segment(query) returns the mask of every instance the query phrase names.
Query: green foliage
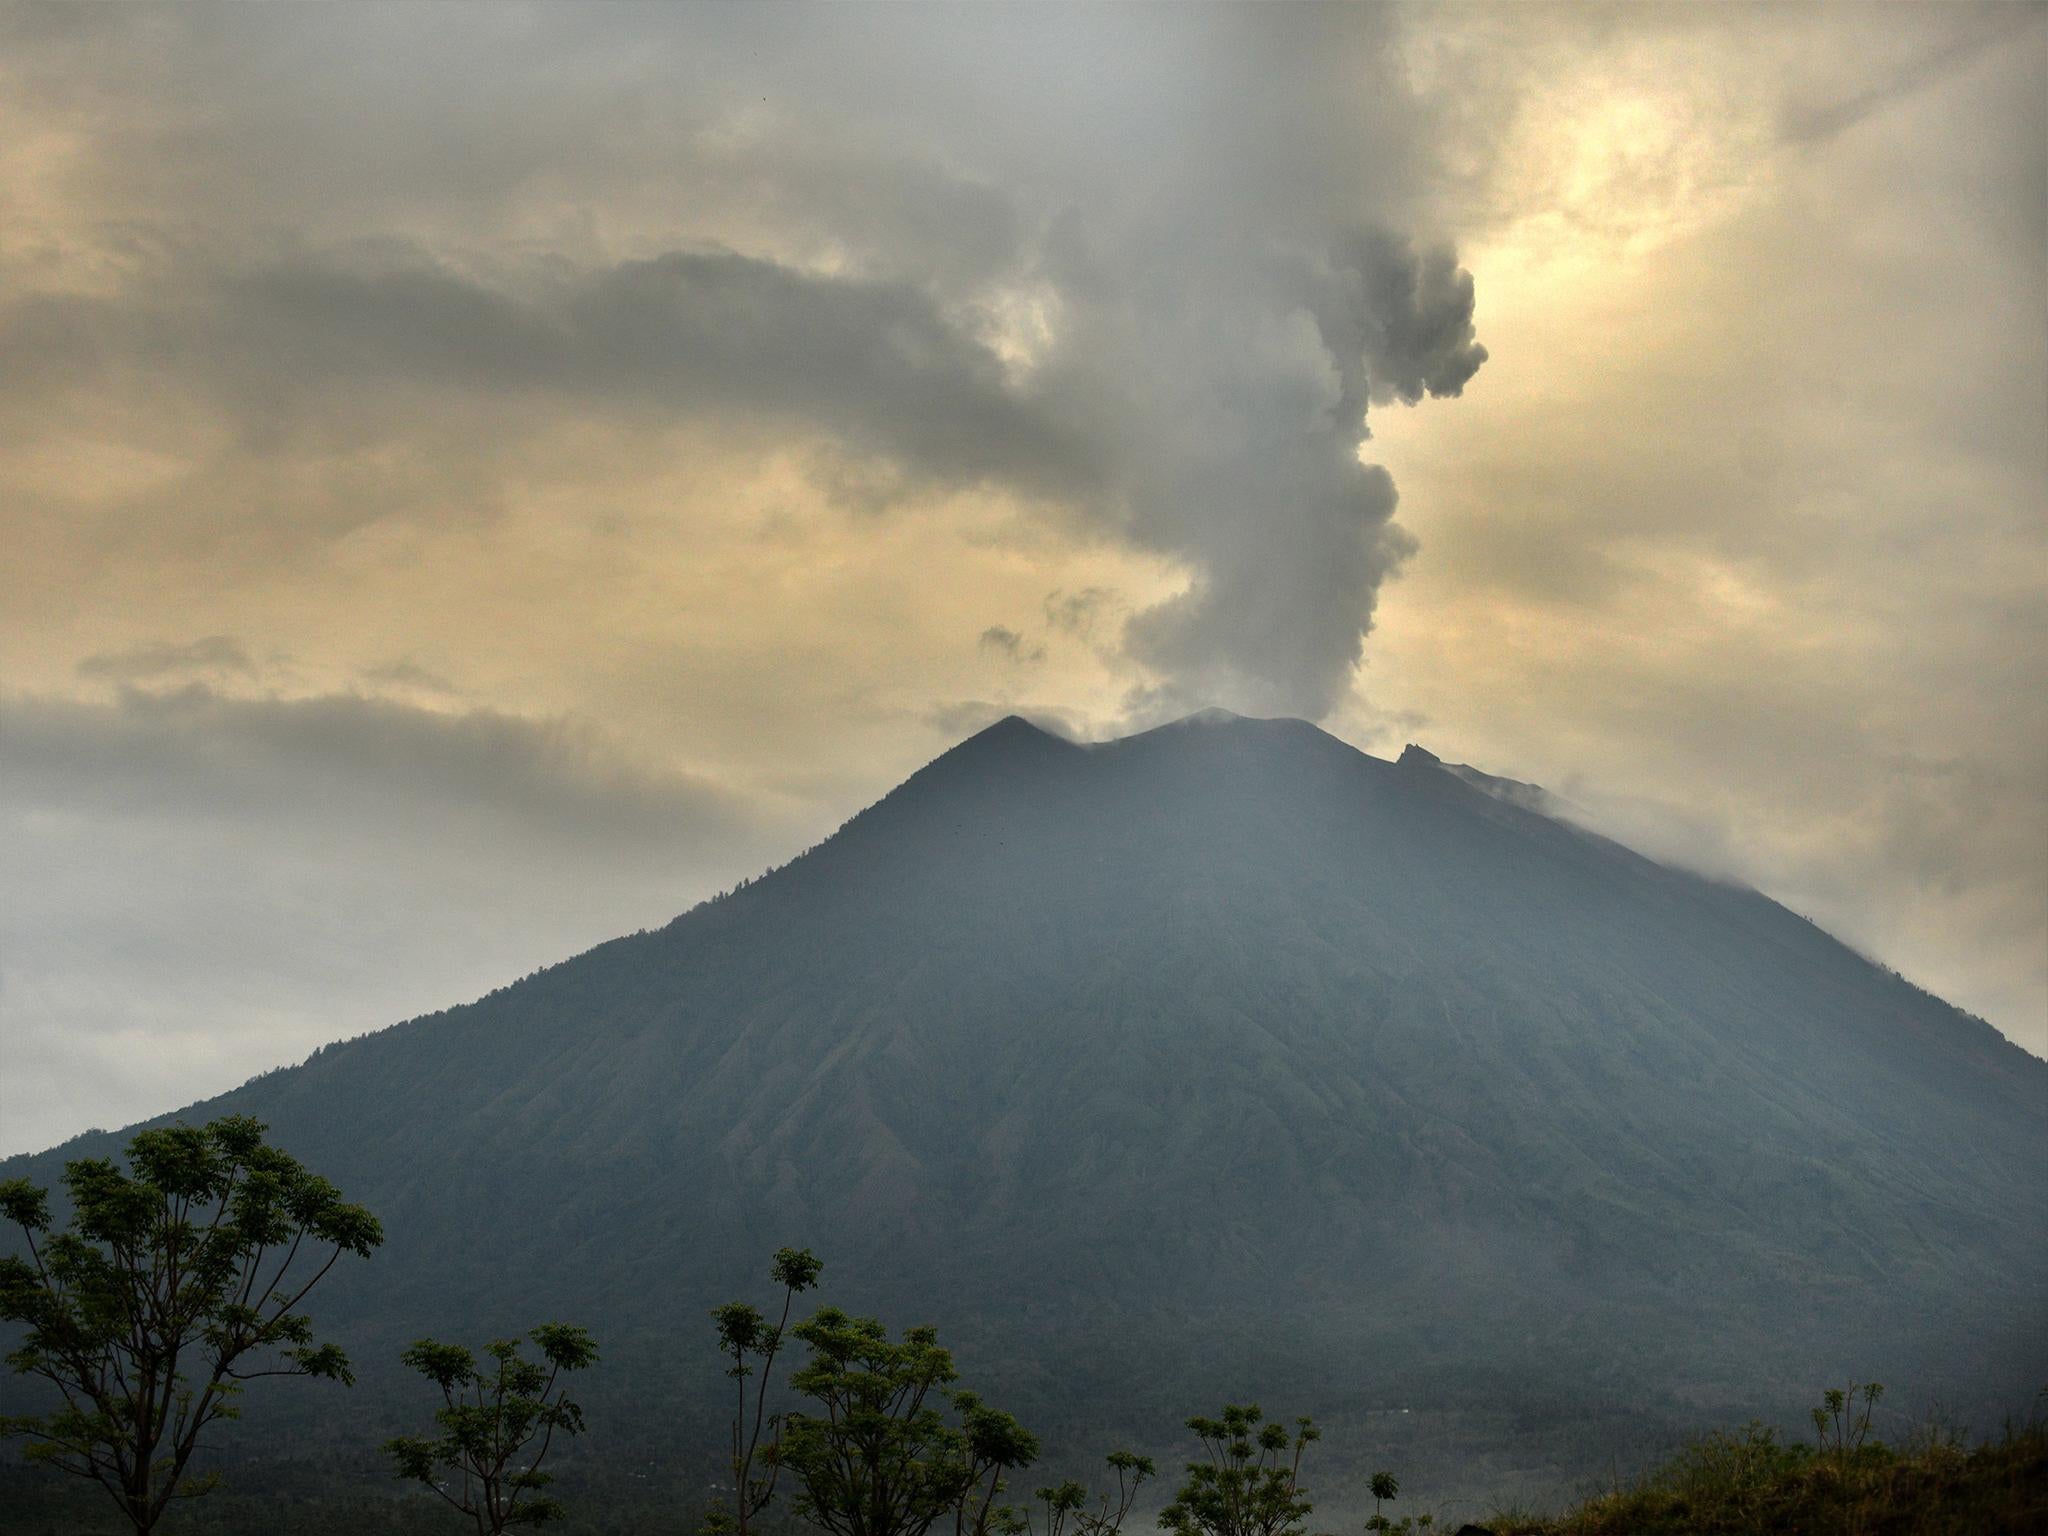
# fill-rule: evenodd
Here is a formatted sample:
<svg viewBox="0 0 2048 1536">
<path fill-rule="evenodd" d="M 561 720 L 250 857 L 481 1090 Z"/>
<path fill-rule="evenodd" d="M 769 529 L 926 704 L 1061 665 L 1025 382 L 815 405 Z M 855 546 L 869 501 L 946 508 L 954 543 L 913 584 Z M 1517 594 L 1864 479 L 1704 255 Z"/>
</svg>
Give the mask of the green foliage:
<svg viewBox="0 0 2048 1536">
<path fill-rule="evenodd" d="M 732 1363 L 725 1372 L 735 1383 L 737 1401 L 731 1425 L 730 1462 L 734 1493 L 732 1507 L 713 1507 L 703 1525 L 708 1536 L 733 1528 L 745 1536 L 753 1519 L 771 1504 L 781 1468 L 781 1415 L 766 1415 L 766 1402 L 774 1360 L 781 1347 L 795 1295 L 816 1287 L 824 1265 L 810 1251 L 783 1247 L 771 1262 L 771 1279 L 785 1289 L 779 1319 L 772 1327 L 758 1309 L 743 1302 L 732 1302 L 713 1310 L 720 1350 Z M 749 1415 L 748 1377 L 755 1377 L 752 1411 Z M 767 1470 L 759 1475 L 754 1469 L 757 1456 Z M 761 1444 L 764 1431 L 770 1437 L 764 1452 Z"/>
<path fill-rule="evenodd" d="M 1118 1536 L 1141 1486 L 1157 1473 L 1153 1459 L 1125 1450 L 1114 1451 L 1105 1459 L 1115 1479 L 1115 1490 L 1098 1495 L 1091 1509 L 1088 1488 L 1073 1479 L 1035 1489 L 1036 1509 L 1028 1507 L 1022 1514 L 1024 1528 L 1035 1536 Z"/>
<path fill-rule="evenodd" d="M 383 1239 L 377 1219 L 262 1137 L 266 1126 L 245 1116 L 139 1132 L 127 1145 L 128 1171 L 108 1159 L 73 1160 L 63 1173 L 73 1212 L 67 1229 L 53 1234 L 47 1192 L 19 1178 L 0 1185 L 0 1215 L 24 1230 L 29 1257 L 0 1257 L 0 1318 L 26 1325 L 22 1342 L 7 1358 L 14 1371 L 50 1382 L 64 1398 L 60 1410 L 0 1419 L 0 1433 L 26 1437 L 28 1458 L 100 1484 L 138 1533 L 152 1530 L 172 1500 L 203 1495 L 218 1480 L 187 1473 L 203 1429 L 237 1415 L 239 1384 L 263 1376 L 313 1376 L 352 1382 L 348 1361 L 337 1345 L 316 1343 L 302 1302 L 345 1252 L 366 1257 Z"/>
<path fill-rule="evenodd" d="M 1397 1527 L 1382 1511 L 1382 1504 L 1395 1500 L 1399 1491 L 1398 1480 L 1389 1472 L 1379 1471 L 1372 1474 L 1368 1487 L 1374 1501 L 1374 1513 L 1367 1523 L 1367 1530 L 1375 1532 L 1392 1531 Z"/>
<path fill-rule="evenodd" d="M 1691 1536 L 1705 1531 L 1731 1536 L 1774 1536 L 1787 1532 L 1865 1536 L 1980 1536 L 2048 1530 L 2048 1424 L 2038 1419 L 2008 1429 L 2001 1439 L 1966 1451 L 1951 1433 L 1927 1433 L 1910 1453 L 1901 1454 L 1868 1437 L 1867 1410 L 1875 1400 L 1867 1385 L 1829 1394 L 1820 1411 L 1829 1429 L 1821 1448 L 1781 1442 L 1775 1430 L 1759 1423 L 1702 1437 L 1677 1458 L 1628 1486 L 1600 1495 L 1552 1519 L 1501 1512 L 1486 1523 L 1499 1536 Z M 1836 1435 L 1837 1412 L 1848 1437 Z"/>
<path fill-rule="evenodd" d="M 1016 1513 L 996 1504 L 1005 1473 L 1028 1465 L 1037 1457 L 1038 1440 L 1009 1414 L 989 1407 L 975 1393 L 951 1387 L 957 1376 L 950 1353 L 938 1345 L 934 1328 L 913 1326 L 894 1342 L 879 1322 L 826 1307 L 792 1331 L 811 1351 L 790 1384 L 818 1405 L 817 1411 L 786 1414 L 779 1457 L 799 1480 L 798 1513 L 833 1536 L 919 1536 L 949 1514 L 957 1536 L 983 1536 L 1017 1529 Z M 939 1404 L 950 1404 L 959 1422 L 949 1422 Z"/>
<path fill-rule="evenodd" d="M 493 1367 L 480 1369 L 469 1349 L 428 1339 L 417 1340 L 402 1356 L 403 1363 L 436 1384 L 445 1405 L 435 1413 L 438 1437 L 398 1437 L 385 1443 L 400 1478 L 420 1482 L 487 1533 L 559 1520 L 565 1507 L 543 1492 L 553 1477 L 540 1469 L 557 1433 L 573 1437 L 585 1428 L 580 1406 L 566 1396 L 561 1376 L 593 1365 L 598 1351 L 582 1327 L 550 1322 L 530 1330 L 541 1361 L 523 1358 L 518 1340 L 496 1340 L 486 1348 Z M 459 1475 L 459 1485 L 443 1477 L 444 1470 Z"/>
<path fill-rule="evenodd" d="M 1810 1413 L 1821 1451 L 1832 1457 L 1840 1469 L 1862 1451 L 1869 1434 L 1872 1412 L 1884 1389 L 1880 1383 L 1852 1384 L 1848 1389 L 1830 1388 L 1824 1392 L 1822 1404 L 1811 1408 Z"/>
<path fill-rule="evenodd" d="M 1364 1529 L 1379 1536 L 1420 1536 L 1435 1529 L 1435 1517 L 1426 1511 L 1413 1516 L 1403 1516 L 1398 1519 L 1381 1513 L 1376 1509 L 1375 1514 L 1366 1520 Z"/>
<path fill-rule="evenodd" d="M 1309 1418 L 1297 1418 L 1292 1434 L 1278 1422 L 1262 1424 L 1262 1410 L 1255 1405 L 1227 1405 L 1220 1420 L 1198 1417 L 1186 1421 L 1201 1443 L 1206 1459 L 1186 1464 L 1186 1478 L 1173 1501 L 1159 1515 L 1159 1525 L 1177 1536 L 1294 1536 L 1313 1507 L 1298 1479 L 1304 1451 L 1321 1436 Z"/>
</svg>

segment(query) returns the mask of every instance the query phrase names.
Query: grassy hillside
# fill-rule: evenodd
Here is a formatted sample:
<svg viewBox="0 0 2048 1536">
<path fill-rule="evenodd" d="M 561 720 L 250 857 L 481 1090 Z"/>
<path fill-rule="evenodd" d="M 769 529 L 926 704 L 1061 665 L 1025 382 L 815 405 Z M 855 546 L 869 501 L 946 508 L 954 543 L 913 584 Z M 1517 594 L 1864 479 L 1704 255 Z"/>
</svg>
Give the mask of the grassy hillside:
<svg viewBox="0 0 2048 1536">
<path fill-rule="evenodd" d="M 2048 1529 L 2048 1425 L 2036 1419 L 1975 1447 L 1937 1431 L 1915 1437 L 1900 1450 L 1873 1443 L 1841 1457 L 1783 1441 L 1763 1426 L 1707 1436 L 1669 1464 L 1627 1486 L 1595 1496 L 1554 1518 L 1511 1511 L 1494 1514 L 1485 1524 L 1496 1536 L 1895 1536 L 2035 1536 Z"/>
</svg>

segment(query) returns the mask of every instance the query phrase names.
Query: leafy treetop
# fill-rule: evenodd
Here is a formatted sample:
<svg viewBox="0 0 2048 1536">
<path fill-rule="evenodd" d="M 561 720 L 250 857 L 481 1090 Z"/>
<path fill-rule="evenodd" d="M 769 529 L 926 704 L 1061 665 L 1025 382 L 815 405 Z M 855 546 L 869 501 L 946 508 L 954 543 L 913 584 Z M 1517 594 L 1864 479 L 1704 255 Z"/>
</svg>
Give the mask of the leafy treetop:
<svg viewBox="0 0 2048 1536">
<path fill-rule="evenodd" d="M 1044 1528 L 1040 1532 L 1035 1511 L 1026 1510 L 1024 1521 L 1032 1536 L 1118 1536 L 1141 1486 L 1156 1474 L 1152 1459 L 1120 1449 L 1105 1458 L 1116 1478 L 1115 1494 L 1103 1493 L 1091 1510 L 1087 1487 L 1071 1479 L 1035 1490 L 1034 1498 L 1043 1510 Z"/>
<path fill-rule="evenodd" d="M 949 1514 L 957 1536 L 983 1536 L 1012 1528 L 1011 1512 L 996 1505 L 1004 1474 L 1036 1459 L 1039 1442 L 1010 1415 L 986 1405 L 975 1393 L 951 1388 L 958 1372 L 931 1327 L 912 1327 L 893 1341 L 879 1322 L 826 1307 L 792 1331 L 811 1348 L 809 1359 L 791 1378 L 793 1387 L 819 1405 L 817 1411 L 786 1415 L 780 1456 L 799 1480 L 798 1512 L 832 1536 L 920 1536 Z M 950 1423 L 939 1405 L 950 1403 L 961 1422 Z"/>
<path fill-rule="evenodd" d="M 716 1532 L 732 1525 L 745 1536 L 752 1519 L 772 1502 L 781 1466 L 781 1415 L 767 1415 L 766 1404 L 774 1360 L 782 1347 L 795 1295 L 815 1287 L 822 1273 L 823 1263 L 809 1251 L 783 1247 L 773 1256 L 770 1278 L 785 1290 L 779 1319 L 772 1326 L 758 1309 L 744 1302 L 727 1303 L 713 1312 L 721 1353 L 731 1359 L 725 1373 L 735 1382 L 736 1405 L 731 1427 L 730 1462 L 735 1497 L 733 1511 L 717 1510 L 706 1521 L 706 1531 Z M 747 1378 L 756 1377 L 750 1414 Z M 765 1430 L 771 1438 L 764 1452 L 761 1443 Z M 757 1457 L 767 1470 L 755 1473 Z"/>
<path fill-rule="evenodd" d="M 1186 1477 L 1172 1502 L 1159 1515 L 1159 1526 L 1177 1536 L 1297 1536 L 1312 1505 L 1298 1479 L 1304 1449 L 1321 1436 L 1310 1418 L 1297 1418 L 1292 1434 L 1278 1422 L 1262 1423 L 1262 1409 L 1254 1405 L 1227 1405 L 1220 1419 L 1194 1417 L 1186 1422 L 1202 1444 L 1204 1459 L 1186 1464 Z"/>
<path fill-rule="evenodd" d="M 517 1340 L 496 1340 L 485 1351 L 494 1365 L 481 1369 L 469 1349 L 428 1339 L 418 1340 L 401 1355 L 402 1362 L 433 1382 L 441 1391 L 444 1406 L 434 1414 L 440 1433 L 435 1437 L 397 1437 L 385 1443 L 399 1477 L 422 1483 L 487 1534 L 555 1521 L 567 1512 L 560 1502 L 543 1493 L 553 1476 L 540 1468 L 557 1431 L 573 1437 L 585 1428 L 580 1406 L 557 1387 L 563 1374 L 587 1368 L 597 1360 L 596 1344 L 582 1327 L 551 1322 L 532 1329 L 529 1336 L 540 1352 L 541 1361 L 525 1359 Z M 443 1482 L 442 1468 L 459 1474 L 459 1483 Z"/>
<path fill-rule="evenodd" d="M 53 1234 L 48 1192 L 20 1179 L 0 1183 L 0 1215 L 25 1230 L 29 1257 L 0 1258 L 0 1318 L 26 1325 L 22 1342 L 7 1358 L 14 1371 L 51 1382 L 64 1405 L 45 1414 L 0 1418 L 0 1432 L 29 1439 L 28 1457 L 102 1485 L 138 1533 L 152 1530 L 172 1500 L 204 1494 L 219 1480 L 187 1473 L 206 1426 L 236 1416 L 239 1384 L 263 1376 L 316 1376 L 352 1383 L 348 1362 L 338 1346 L 314 1343 L 312 1324 L 299 1305 L 345 1252 L 365 1257 L 383 1241 L 378 1220 L 263 1138 L 263 1123 L 236 1115 L 198 1127 L 179 1125 L 140 1132 L 128 1142 L 126 1172 L 108 1158 L 69 1162 L 62 1178 L 73 1210 L 67 1229 Z"/>
</svg>

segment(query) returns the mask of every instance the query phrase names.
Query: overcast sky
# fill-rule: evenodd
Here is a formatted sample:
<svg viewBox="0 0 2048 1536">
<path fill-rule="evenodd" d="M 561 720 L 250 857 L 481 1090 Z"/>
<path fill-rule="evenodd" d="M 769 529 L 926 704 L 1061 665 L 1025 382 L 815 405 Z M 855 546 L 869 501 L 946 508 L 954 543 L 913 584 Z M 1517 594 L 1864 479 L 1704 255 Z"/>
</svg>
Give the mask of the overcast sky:
<svg viewBox="0 0 2048 1536">
<path fill-rule="evenodd" d="M 1417 739 L 1445 758 L 1547 785 L 1647 852 L 1753 883 L 2041 1053 L 2048 1045 L 2048 11 L 2039 6 L 779 8 L 351 6 L 0 7 L 0 1152 L 169 1109 L 340 1038 L 462 1000 L 781 862 L 970 730 L 1013 709 L 1102 737 L 1205 705 L 1308 717 L 1373 753 Z"/>
</svg>

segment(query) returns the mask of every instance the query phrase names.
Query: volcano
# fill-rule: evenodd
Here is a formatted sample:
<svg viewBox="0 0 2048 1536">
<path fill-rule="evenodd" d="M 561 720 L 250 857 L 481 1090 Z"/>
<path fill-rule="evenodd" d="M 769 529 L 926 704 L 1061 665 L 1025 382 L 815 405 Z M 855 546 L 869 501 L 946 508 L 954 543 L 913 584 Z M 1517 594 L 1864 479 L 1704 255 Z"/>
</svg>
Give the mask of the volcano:
<svg viewBox="0 0 2048 1536">
<path fill-rule="evenodd" d="M 632 1452 L 653 1467 L 712 1465 L 723 1390 L 704 1312 L 730 1295 L 758 1295 L 768 1253 L 790 1242 L 826 1259 L 826 1299 L 898 1323 L 935 1322 L 970 1383 L 1039 1428 L 1056 1454 L 1097 1455 L 1110 1437 L 1170 1453 L 1182 1418 L 1246 1398 L 1324 1419 L 1333 1478 L 1368 1454 L 1553 1485 L 1607 1462 L 1616 1435 L 1796 1413 L 1826 1385 L 1876 1378 L 1987 1424 L 2048 1380 L 2048 1065 L 1755 891 L 1662 865 L 1550 814 L 1534 788 L 1445 765 L 1418 747 L 1385 762 L 1300 722 L 1207 714 L 1115 742 L 1076 745 L 1013 716 L 960 744 L 794 861 L 655 930 L 615 940 L 468 1004 L 328 1048 L 180 1116 L 244 1112 L 385 1220 L 386 1248 L 329 1283 L 318 1316 L 355 1354 L 365 1383 L 347 1402 L 367 1445 L 395 1419 L 397 1348 L 418 1334 L 484 1339 L 557 1316 L 589 1325 L 606 1350 L 586 1395 L 594 1427 L 660 1420 Z M 0 1168 L 51 1182 L 63 1157 L 112 1148 L 111 1136 Z"/>
</svg>

